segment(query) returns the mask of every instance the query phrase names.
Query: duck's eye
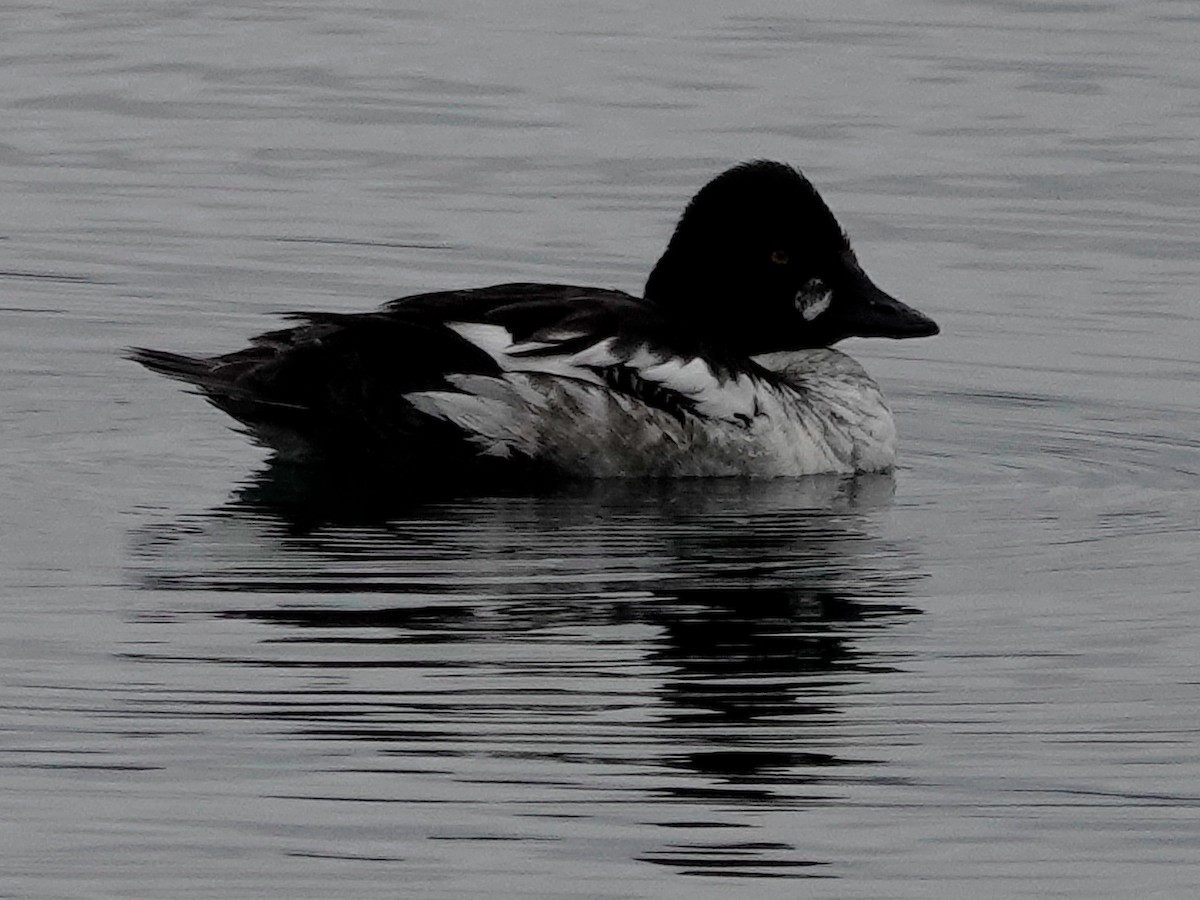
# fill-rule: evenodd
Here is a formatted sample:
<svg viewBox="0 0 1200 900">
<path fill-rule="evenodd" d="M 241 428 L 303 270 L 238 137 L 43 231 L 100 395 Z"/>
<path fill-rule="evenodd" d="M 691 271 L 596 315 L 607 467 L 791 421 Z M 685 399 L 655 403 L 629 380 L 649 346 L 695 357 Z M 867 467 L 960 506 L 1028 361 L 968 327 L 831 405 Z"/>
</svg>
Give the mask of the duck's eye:
<svg viewBox="0 0 1200 900">
<path fill-rule="evenodd" d="M 821 279 L 813 277 L 806 282 L 796 294 L 794 299 L 795 307 L 805 321 L 812 321 L 822 314 L 830 305 L 832 298 L 832 292 Z"/>
<path fill-rule="evenodd" d="M 776 250 L 771 253 L 770 259 L 772 263 L 779 265 L 786 265 L 789 260 L 789 256 L 787 252 L 783 250 Z"/>
</svg>

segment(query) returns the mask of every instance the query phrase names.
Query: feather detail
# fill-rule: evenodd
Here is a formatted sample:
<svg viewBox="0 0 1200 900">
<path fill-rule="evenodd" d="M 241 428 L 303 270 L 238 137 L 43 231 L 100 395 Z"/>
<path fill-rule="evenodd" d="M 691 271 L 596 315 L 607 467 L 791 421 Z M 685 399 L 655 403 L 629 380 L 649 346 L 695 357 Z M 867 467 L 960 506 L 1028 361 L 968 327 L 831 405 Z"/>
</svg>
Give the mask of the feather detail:
<svg viewBox="0 0 1200 900">
<path fill-rule="evenodd" d="M 543 352 L 555 348 L 555 343 L 543 340 L 516 343 L 509 329 L 499 325 L 469 322 L 450 322 L 446 325 L 461 337 L 489 355 L 503 371 L 533 373 L 575 379 L 598 385 L 603 384 L 603 378 L 589 367 L 579 365 L 575 360 L 575 354 L 566 356 Z"/>
<path fill-rule="evenodd" d="M 770 477 L 886 469 L 894 463 L 894 426 L 877 386 L 856 363 L 834 350 L 802 351 L 759 371 L 718 376 L 703 359 L 668 360 L 644 347 L 619 355 L 607 340 L 577 353 L 539 361 L 527 369 L 524 357 L 498 375 L 448 375 L 450 389 L 409 392 L 404 397 L 421 413 L 455 426 L 481 455 L 503 458 L 522 457 L 548 464 L 563 473 L 583 477 L 747 476 Z M 472 338 L 490 343 L 498 363 L 512 357 L 497 331 L 472 334 Z M 610 380 L 597 382 L 579 375 L 588 370 L 606 372 Z M 633 373 L 613 384 L 614 372 Z"/>
</svg>

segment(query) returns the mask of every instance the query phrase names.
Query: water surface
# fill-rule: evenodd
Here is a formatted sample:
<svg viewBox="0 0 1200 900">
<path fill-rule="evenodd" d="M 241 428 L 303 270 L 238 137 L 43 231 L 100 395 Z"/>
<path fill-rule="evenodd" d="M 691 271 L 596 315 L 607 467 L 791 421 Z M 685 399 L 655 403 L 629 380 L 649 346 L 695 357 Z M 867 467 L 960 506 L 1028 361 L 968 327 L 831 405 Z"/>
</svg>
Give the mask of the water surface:
<svg viewBox="0 0 1200 900">
<path fill-rule="evenodd" d="M 167 6 L 139 3 L 15 7 L 5 16 L 0 149 L 0 602 L 0 894 L 25 897 L 553 897 L 834 896 L 850 898 L 1191 896 L 1200 857 L 1200 630 L 1194 559 L 1200 525 L 1199 196 L 1200 19 L 1187 3 L 973 3 L 724 5 L 255 3 Z M 895 476 L 755 483 L 613 484 L 365 504 L 336 485 L 316 495 L 226 427 L 215 410 L 119 358 L 129 343 L 190 351 L 231 350 L 289 309 L 361 310 L 405 293 L 524 278 L 639 289 L 689 195 L 717 171 L 752 156 L 800 164 L 839 213 L 872 277 L 944 326 L 934 341 L 845 344 L 879 379 L 894 406 L 904 446 Z"/>
</svg>

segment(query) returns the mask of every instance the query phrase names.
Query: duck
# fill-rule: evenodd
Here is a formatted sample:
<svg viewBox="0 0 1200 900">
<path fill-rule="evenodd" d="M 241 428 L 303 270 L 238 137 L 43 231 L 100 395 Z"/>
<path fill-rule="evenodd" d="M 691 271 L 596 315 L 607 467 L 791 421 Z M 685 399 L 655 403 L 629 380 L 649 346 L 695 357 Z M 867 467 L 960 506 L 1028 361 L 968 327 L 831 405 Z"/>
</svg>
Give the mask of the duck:
<svg viewBox="0 0 1200 900">
<path fill-rule="evenodd" d="M 316 463 L 389 472 L 398 478 L 534 473 L 566 478 L 781 477 L 890 471 L 896 463 L 896 425 L 878 385 L 858 362 L 832 346 L 849 337 L 917 338 L 938 334 L 936 322 L 877 287 L 859 263 L 845 231 L 811 182 L 796 167 L 771 160 L 751 160 L 715 176 L 689 200 L 640 297 L 619 290 L 552 283 L 510 283 L 405 296 L 369 312 L 289 312 L 286 327 L 253 337 L 245 349 L 206 357 L 133 347 L 126 356 L 154 372 L 184 382 L 284 463 Z"/>
</svg>

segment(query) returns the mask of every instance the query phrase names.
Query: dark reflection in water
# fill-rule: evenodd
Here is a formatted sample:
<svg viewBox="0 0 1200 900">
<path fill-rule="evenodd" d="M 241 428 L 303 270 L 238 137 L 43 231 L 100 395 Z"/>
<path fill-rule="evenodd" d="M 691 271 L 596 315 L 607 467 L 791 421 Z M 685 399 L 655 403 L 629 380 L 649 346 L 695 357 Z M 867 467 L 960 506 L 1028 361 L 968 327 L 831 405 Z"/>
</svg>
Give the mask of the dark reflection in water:
<svg viewBox="0 0 1200 900">
<path fill-rule="evenodd" d="M 890 476 L 795 481 L 591 484 L 471 497 L 380 498 L 328 482 L 316 490 L 287 469 L 267 469 L 222 509 L 134 534 L 139 583 L 144 589 L 191 593 L 155 614 L 169 621 L 245 621 L 270 626 L 266 639 L 196 655 L 194 660 L 261 673 L 298 670 L 312 674 L 311 687 L 271 696 L 269 675 L 240 679 L 246 690 L 204 699 L 196 713 L 281 721 L 296 738 L 369 746 L 367 773 L 410 771 L 417 760 L 439 759 L 440 776 L 472 790 L 448 795 L 444 803 L 483 803 L 503 834 L 509 804 L 488 805 L 480 785 L 521 784 L 530 791 L 519 814 L 552 818 L 597 814 L 609 803 L 634 804 L 641 825 L 668 828 L 679 838 L 635 857 L 697 874 L 811 875 L 819 863 L 790 842 L 745 839 L 746 814 L 835 803 L 846 766 L 877 772 L 886 764 L 864 758 L 839 731 L 847 697 L 897 663 L 870 649 L 871 634 L 917 613 L 902 601 L 922 575 L 910 550 L 877 535 L 894 491 Z M 565 787 L 599 796 L 592 811 L 566 796 L 534 803 L 533 798 Z"/>
</svg>

